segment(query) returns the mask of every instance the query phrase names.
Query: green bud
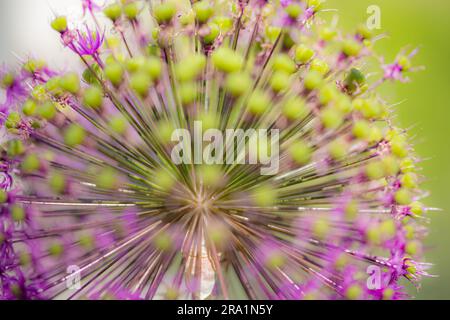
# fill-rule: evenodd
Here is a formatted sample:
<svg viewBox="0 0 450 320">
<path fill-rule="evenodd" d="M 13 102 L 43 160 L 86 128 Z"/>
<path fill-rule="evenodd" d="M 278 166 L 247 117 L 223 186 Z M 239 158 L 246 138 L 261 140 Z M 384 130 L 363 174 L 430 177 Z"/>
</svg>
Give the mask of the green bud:
<svg viewBox="0 0 450 320">
<path fill-rule="evenodd" d="M 28 174 L 32 173 L 36 171 L 40 168 L 40 161 L 36 154 L 30 154 L 24 159 L 21 165 L 21 168 L 24 173 L 28 173 Z"/>
<path fill-rule="evenodd" d="M 234 72 L 236 73 L 232 73 L 227 76 L 226 85 L 227 90 L 234 96 L 237 97 L 242 95 L 246 93 L 250 88 L 252 83 L 252 79 L 250 75 L 248 73 L 244 72 Z"/>
<path fill-rule="evenodd" d="M 226 33 L 232 29 L 233 25 L 233 19 L 229 17 L 223 16 L 219 16 L 214 18 L 214 23 L 216 23 L 221 31 L 222 33 Z"/>
<path fill-rule="evenodd" d="M 421 216 L 425 211 L 424 205 L 421 203 L 417 201 L 414 202 L 410 204 L 410 209 L 411 213 L 417 216 Z"/>
<path fill-rule="evenodd" d="M 260 207 L 268 207 L 272 206 L 276 204 L 277 198 L 276 190 L 275 190 L 269 185 L 265 184 L 260 186 L 254 190 L 252 192 L 252 198 L 255 204 Z"/>
<path fill-rule="evenodd" d="M 414 172 L 415 170 L 415 163 L 413 159 L 409 158 L 405 158 L 401 161 L 400 168 L 401 166 L 401 171 L 405 173 L 410 172 Z"/>
<path fill-rule="evenodd" d="M 104 189 L 114 189 L 117 184 L 117 174 L 115 170 L 111 168 L 105 168 L 100 171 L 96 178 L 96 183 L 97 187 Z"/>
<path fill-rule="evenodd" d="M 371 131 L 368 138 L 368 142 L 374 143 L 379 142 L 383 139 L 383 135 L 380 128 L 375 126 L 374 125 L 371 129 Z"/>
<path fill-rule="evenodd" d="M 278 251 L 273 251 L 275 252 L 271 252 L 266 259 L 265 263 L 267 267 L 268 268 L 272 270 L 276 270 L 283 267 L 286 263 L 286 258 L 284 254 L 282 252 Z"/>
<path fill-rule="evenodd" d="M 181 16 L 179 19 L 180 22 L 182 26 L 186 26 L 194 24 L 195 20 L 195 13 L 192 11 L 190 11 L 182 15 Z"/>
<path fill-rule="evenodd" d="M 377 180 L 382 178 L 385 176 L 385 172 L 383 163 L 379 161 L 374 161 L 370 163 L 369 163 L 366 168 L 366 173 L 367 177 L 371 180 Z"/>
<path fill-rule="evenodd" d="M 23 65 L 23 69 L 28 72 L 32 74 L 45 67 L 45 62 L 41 60 L 38 60 L 30 59 Z"/>
<path fill-rule="evenodd" d="M 49 246 L 48 251 L 49 255 L 56 258 L 60 257 L 63 253 L 64 252 L 64 248 L 62 244 L 63 243 L 58 242 L 54 242 Z"/>
<path fill-rule="evenodd" d="M 158 126 L 157 134 L 162 143 L 167 144 L 171 142 L 171 138 L 174 130 L 175 130 L 174 126 L 168 121 L 164 120 L 164 121 L 159 122 L 157 128 Z"/>
<path fill-rule="evenodd" d="M 327 108 L 323 110 L 322 109 L 320 116 L 323 126 L 327 129 L 336 129 L 341 126 L 344 120 L 342 114 L 338 110 L 331 108 Z"/>
<path fill-rule="evenodd" d="M 285 9 L 286 12 L 289 17 L 293 19 L 296 19 L 302 14 L 303 10 L 300 5 L 296 4 L 289 4 Z"/>
<path fill-rule="evenodd" d="M 139 8 L 137 2 L 129 2 L 123 6 L 123 11 L 126 17 L 130 20 L 135 20 L 137 16 L 139 13 Z"/>
<path fill-rule="evenodd" d="M 103 91 L 99 88 L 97 86 L 93 86 L 89 88 L 84 92 L 83 102 L 85 105 L 90 107 L 94 109 L 100 109 L 103 103 Z"/>
<path fill-rule="evenodd" d="M 280 92 L 286 90 L 289 86 L 291 82 L 291 76 L 287 73 L 283 71 L 278 71 L 276 72 L 275 72 L 270 80 L 270 85 L 273 91 L 278 92 Z"/>
<path fill-rule="evenodd" d="M 5 123 L 6 128 L 11 129 L 16 129 L 19 124 L 21 120 L 20 114 L 16 112 L 11 112 L 8 116 Z"/>
<path fill-rule="evenodd" d="M 348 151 L 348 145 L 345 140 L 341 139 L 331 142 L 328 148 L 329 153 L 332 158 L 337 161 L 342 159 L 347 155 Z"/>
<path fill-rule="evenodd" d="M 70 93 L 75 94 L 80 90 L 80 81 L 78 75 L 75 73 L 68 73 L 60 79 L 60 84 L 59 82 L 61 89 L 62 89 Z"/>
<path fill-rule="evenodd" d="M 353 40 L 345 40 L 342 45 L 342 52 L 348 57 L 354 57 L 358 55 L 361 51 L 362 47 L 361 46 L 357 41 Z"/>
<path fill-rule="evenodd" d="M 56 17 L 51 23 L 51 27 L 56 31 L 62 33 L 66 31 L 67 29 L 67 18 L 64 16 L 58 16 L 60 17 Z"/>
<path fill-rule="evenodd" d="M 282 37 L 283 50 L 289 51 L 296 43 L 289 33 L 285 33 L 283 39 Z"/>
<path fill-rule="evenodd" d="M 197 95 L 197 90 L 196 83 L 194 82 L 188 82 L 180 85 L 179 90 L 180 97 L 183 104 L 184 105 L 189 105 L 196 101 Z"/>
<path fill-rule="evenodd" d="M 393 238 L 395 236 L 396 232 L 396 226 L 394 221 L 389 219 L 390 220 L 383 221 L 380 225 L 380 231 L 384 239 L 388 240 Z"/>
<path fill-rule="evenodd" d="M 170 22 L 176 13 L 176 6 L 173 1 L 168 1 L 154 6 L 153 11 L 154 16 L 156 20 L 159 24 L 162 24 Z"/>
<path fill-rule="evenodd" d="M 48 101 L 43 104 L 44 105 L 39 106 L 38 112 L 39 116 L 40 116 L 46 120 L 51 120 L 56 116 L 57 110 L 55 105 L 52 101 Z"/>
<path fill-rule="evenodd" d="M 152 80 L 156 80 L 160 78 L 162 71 L 162 65 L 161 60 L 155 57 L 151 57 L 147 59 L 146 59 L 144 63 L 143 67 L 146 73 L 150 76 Z"/>
<path fill-rule="evenodd" d="M 22 108 L 22 111 L 24 115 L 28 116 L 32 116 L 35 114 L 37 107 L 36 103 L 32 100 L 27 100 L 24 104 Z"/>
<path fill-rule="evenodd" d="M 128 123 L 126 119 L 121 115 L 119 115 L 112 117 L 109 121 L 109 126 L 111 129 L 111 130 L 120 135 L 125 133 L 127 131 L 128 127 Z"/>
<path fill-rule="evenodd" d="M 316 12 L 319 11 L 322 7 L 324 1 L 322 0 L 308 0 L 308 8 L 314 8 L 315 13 Z"/>
<path fill-rule="evenodd" d="M 123 79 L 124 71 L 122 65 L 118 63 L 111 63 L 106 66 L 104 70 L 106 78 L 115 86 L 118 87 L 122 83 Z"/>
<path fill-rule="evenodd" d="M 95 248 L 95 239 L 92 235 L 88 234 L 83 234 L 85 235 L 80 236 L 79 241 L 80 246 L 86 250 L 91 250 Z"/>
<path fill-rule="evenodd" d="M 412 64 L 410 60 L 407 56 L 402 56 L 398 58 L 397 63 L 402 67 L 402 71 L 404 71 L 406 72 L 410 70 L 412 66 Z"/>
<path fill-rule="evenodd" d="M 153 40 L 158 41 L 159 41 L 159 38 L 161 30 L 159 27 L 154 27 L 156 28 L 153 28 L 151 32 L 152 38 Z"/>
<path fill-rule="evenodd" d="M 153 56 L 151 57 L 159 56 L 160 52 L 160 47 L 158 45 L 150 43 L 147 47 L 147 51 L 148 55 Z"/>
<path fill-rule="evenodd" d="M 330 230 L 330 226 L 329 222 L 325 219 L 316 219 L 318 220 L 314 221 L 312 228 L 312 231 L 315 237 L 316 238 L 320 239 L 324 239 L 326 237 Z"/>
<path fill-rule="evenodd" d="M 223 180 L 224 179 L 220 166 L 210 165 L 204 165 L 200 167 L 199 171 L 199 175 L 202 179 L 203 184 L 207 186 L 219 186 L 220 184 Z"/>
<path fill-rule="evenodd" d="M 312 71 L 316 71 L 323 75 L 327 74 L 329 70 L 329 66 L 325 61 L 318 59 L 314 59 L 311 63 L 311 69 Z"/>
<path fill-rule="evenodd" d="M 354 108 L 362 113 L 365 118 L 370 119 L 378 118 L 382 113 L 382 108 L 379 102 L 373 99 L 354 99 L 353 104 Z"/>
<path fill-rule="evenodd" d="M 320 29 L 320 36 L 322 40 L 327 41 L 331 41 L 336 37 L 337 33 L 337 32 L 335 29 L 327 27 Z"/>
<path fill-rule="evenodd" d="M 274 43 L 280 35 L 282 30 L 281 29 L 281 28 L 273 26 L 268 26 L 265 31 L 266 35 L 270 42 Z"/>
<path fill-rule="evenodd" d="M 0 204 L 2 204 L 6 203 L 8 199 L 8 195 L 6 191 L 2 189 L 0 189 Z M 1 245 L 1 240 L 0 243 Z"/>
<path fill-rule="evenodd" d="M 169 191 L 174 186 L 175 182 L 174 178 L 166 171 L 162 170 L 155 174 L 153 181 L 161 190 L 165 191 Z"/>
<path fill-rule="evenodd" d="M 154 239 L 154 244 L 157 250 L 166 251 L 170 250 L 172 248 L 173 240 L 169 233 L 162 231 L 164 232 L 160 232 Z"/>
<path fill-rule="evenodd" d="M 66 188 L 66 179 L 64 175 L 55 172 L 55 173 L 52 174 L 49 179 L 49 185 L 53 192 L 54 192 L 57 194 L 63 194 Z"/>
<path fill-rule="evenodd" d="M 12 205 L 10 209 L 10 214 L 13 221 L 18 222 L 22 222 L 26 219 L 24 218 L 26 217 L 24 208 L 18 205 Z"/>
<path fill-rule="evenodd" d="M 406 188 L 402 188 L 398 190 L 395 195 L 395 200 L 397 204 L 402 205 L 406 205 L 404 206 L 411 204 L 412 200 L 411 199 L 411 194 Z"/>
<path fill-rule="evenodd" d="M 373 36 L 373 34 L 371 30 L 364 24 L 360 24 L 357 30 L 357 33 L 364 39 L 370 40 Z"/>
<path fill-rule="evenodd" d="M 406 143 L 403 137 L 398 136 L 391 140 L 390 144 L 391 146 L 391 150 L 394 155 L 400 158 L 406 158 L 404 157 L 408 156 L 408 148 Z"/>
<path fill-rule="evenodd" d="M 300 165 L 304 165 L 308 164 L 311 159 L 313 151 L 311 147 L 304 142 L 302 141 L 298 141 L 294 143 L 289 147 L 289 153 L 294 161 Z"/>
<path fill-rule="evenodd" d="M 273 67 L 274 71 L 282 71 L 286 73 L 291 74 L 295 73 L 297 69 L 297 67 L 294 61 L 286 54 L 280 54 L 276 56 L 275 55 L 273 62 Z"/>
<path fill-rule="evenodd" d="M 126 68 L 130 73 L 134 73 L 141 70 L 144 66 L 145 62 L 145 58 L 142 56 L 137 56 L 139 57 L 134 57 L 127 60 L 126 61 Z"/>
<path fill-rule="evenodd" d="M 130 81 L 130 86 L 136 93 L 142 97 L 146 97 L 148 94 L 149 89 L 152 84 L 152 81 L 150 77 L 147 73 L 141 72 L 139 72 L 131 76 Z"/>
<path fill-rule="evenodd" d="M 413 256 L 417 255 L 420 251 L 421 249 L 421 244 L 417 241 L 411 241 L 407 243 L 405 247 L 405 252 L 410 255 Z M 408 272 L 409 270 L 411 268 L 408 268 Z M 412 272 L 410 273 L 414 273 L 416 272 Z"/>
<path fill-rule="evenodd" d="M 202 122 L 203 131 L 205 131 L 211 129 L 216 129 L 219 124 L 219 122 L 216 113 L 212 112 L 200 112 L 198 116 L 198 120 Z"/>
<path fill-rule="evenodd" d="M 249 99 L 248 103 L 248 107 L 251 113 L 255 115 L 260 115 L 264 113 L 268 108 L 271 100 L 269 95 L 265 92 L 260 90 L 255 90 Z"/>
<path fill-rule="evenodd" d="M 411 225 L 408 225 L 404 226 L 404 227 L 406 238 L 407 240 L 411 240 L 415 238 L 415 228 Z"/>
<path fill-rule="evenodd" d="M 220 30 L 217 24 L 213 23 L 211 23 L 208 25 L 209 29 L 209 33 L 203 37 L 203 43 L 206 44 L 210 44 L 214 43 L 214 42 L 219 35 L 220 34 Z"/>
<path fill-rule="evenodd" d="M 193 5 L 193 9 L 196 15 L 196 18 L 199 23 L 206 23 L 214 13 L 213 7 L 211 5 L 208 0 L 204 0 L 197 2 Z"/>
<path fill-rule="evenodd" d="M 3 78 L 1 82 L 3 88 L 7 88 L 11 87 L 14 83 L 15 79 L 15 76 L 12 74 L 11 73 L 7 73 Z"/>
<path fill-rule="evenodd" d="M 184 82 L 192 81 L 196 79 L 202 72 L 206 65 L 206 56 L 199 54 L 195 54 L 190 56 L 186 57 L 185 61 L 189 61 L 189 63 L 183 62 L 178 63 L 175 68 L 175 73 L 179 81 Z"/>
<path fill-rule="evenodd" d="M 86 132 L 85 132 L 84 128 L 77 124 L 71 124 L 65 132 L 64 135 L 64 141 L 67 146 L 72 147 L 76 147 L 82 144 L 84 141 L 86 137 Z"/>
<path fill-rule="evenodd" d="M 21 140 L 12 140 L 8 142 L 8 147 L 7 152 L 10 157 L 15 157 L 20 155 L 24 153 L 25 152 L 25 148 Z"/>
<path fill-rule="evenodd" d="M 290 120 L 298 120 L 302 119 L 307 115 L 309 111 L 304 100 L 298 97 L 294 97 L 287 101 L 282 110 L 283 115 L 289 119 Z"/>
<path fill-rule="evenodd" d="M 378 225 L 374 225 L 374 226 L 369 227 L 366 232 L 366 235 L 367 241 L 374 245 L 380 245 L 382 241 L 381 236 L 382 236 Z"/>
<path fill-rule="evenodd" d="M 33 91 L 33 98 L 40 102 L 42 102 L 46 100 L 48 96 L 47 92 L 51 94 L 56 97 L 58 97 L 62 96 L 64 92 L 63 91 L 60 86 L 61 78 L 59 77 L 54 77 L 50 79 L 49 79 L 45 85 L 45 87 L 39 86 L 35 87 Z"/>
<path fill-rule="evenodd" d="M 326 105 L 335 99 L 338 94 L 338 91 L 335 85 L 329 84 L 327 84 L 322 87 L 319 92 L 319 100 L 322 105 Z"/>
<path fill-rule="evenodd" d="M 357 120 L 353 126 L 352 132 L 355 138 L 364 140 L 368 138 L 370 134 L 371 130 L 371 128 L 370 123 L 364 120 Z"/>
<path fill-rule="evenodd" d="M 29 252 L 25 251 L 18 253 L 19 258 L 19 262 L 21 266 L 25 267 L 29 265 L 31 261 L 31 256 Z"/>
<path fill-rule="evenodd" d="M 304 81 L 304 85 L 306 89 L 311 91 L 317 89 L 321 86 L 323 82 L 323 78 L 321 74 L 319 72 L 315 71 L 311 71 L 305 76 Z"/>
<path fill-rule="evenodd" d="M 295 61 L 300 64 L 302 64 L 306 63 L 311 60 L 314 55 L 314 51 L 306 46 L 302 44 L 301 44 L 296 48 L 295 53 Z"/>
<path fill-rule="evenodd" d="M 121 17 L 122 13 L 122 9 L 120 5 L 117 2 L 106 7 L 103 11 L 104 15 L 114 22 Z"/>
<path fill-rule="evenodd" d="M 389 176 L 394 176 L 398 174 L 399 170 L 399 166 L 398 161 L 394 158 L 396 157 L 388 156 L 384 158 L 383 157 L 382 161 L 386 175 Z"/>
<path fill-rule="evenodd" d="M 353 109 L 352 101 L 351 100 L 348 96 L 340 94 L 336 94 L 338 95 L 335 98 L 335 108 L 344 114 L 346 114 L 350 113 Z"/>
<path fill-rule="evenodd" d="M 99 65 L 97 64 L 92 64 L 90 67 L 85 69 L 82 75 L 83 80 L 87 83 L 93 85 L 93 84 L 100 85 L 98 78 L 101 78 L 101 71 L 102 71 Z"/>
<path fill-rule="evenodd" d="M 359 213 L 359 207 L 357 202 L 353 200 L 352 199 L 345 207 L 345 218 L 350 221 L 354 221 L 357 217 Z"/>
<path fill-rule="evenodd" d="M 347 289 L 345 295 L 347 299 L 352 300 L 357 300 L 361 298 L 362 298 L 363 291 L 361 287 L 359 285 L 355 284 L 353 285 L 352 285 L 348 288 Z"/>
<path fill-rule="evenodd" d="M 212 61 L 216 68 L 221 71 L 228 73 L 230 73 L 238 71 L 242 68 L 243 64 L 243 60 L 242 56 L 238 53 L 229 48 L 225 47 L 221 47 L 215 51 L 212 55 Z"/>
<path fill-rule="evenodd" d="M 412 173 L 406 173 L 401 177 L 401 181 L 402 187 L 404 187 L 410 189 L 414 189 L 418 187 L 417 177 L 416 174 Z"/>
</svg>

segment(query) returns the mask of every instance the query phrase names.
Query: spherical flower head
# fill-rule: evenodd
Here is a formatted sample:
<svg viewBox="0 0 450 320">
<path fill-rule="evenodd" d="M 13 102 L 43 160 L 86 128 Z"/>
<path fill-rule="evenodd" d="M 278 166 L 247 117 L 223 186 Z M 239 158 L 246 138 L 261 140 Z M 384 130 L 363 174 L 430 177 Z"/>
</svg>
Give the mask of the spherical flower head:
<svg viewBox="0 0 450 320">
<path fill-rule="evenodd" d="M 182 5 L 176 1 L 116 1 L 104 7 L 97 1 L 81 1 L 84 14 L 89 13 L 96 28 L 73 29 L 74 22 L 61 15 L 50 23 L 63 45 L 79 58 L 82 66 L 69 64 L 61 71 L 38 59 L 28 59 L 20 69 L 1 68 L 0 85 L 7 98 L 0 106 L 0 120 L 5 140 L 0 149 L 0 299 L 232 299 L 407 299 L 405 279 L 418 286 L 429 265 L 424 262 L 427 209 L 421 184 L 424 178 L 419 167 L 422 159 L 414 153 L 414 142 L 407 131 L 394 127 L 394 108 L 377 89 L 384 82 L 406 80 L 406 74 L 416 70 L 411 61 L 416 52 L 399 54 L 392 65 L 381 64 L 382 76 L 368 76 L 367 61 L 375 56 L 368 41 L 375 36 L 361 27 L 349 36 L 322 20 L 323 1 L 233 1 L 230 6 L 207 0 Z M 111 21 L 103 26 L 101 16 Z"/>
</svg>

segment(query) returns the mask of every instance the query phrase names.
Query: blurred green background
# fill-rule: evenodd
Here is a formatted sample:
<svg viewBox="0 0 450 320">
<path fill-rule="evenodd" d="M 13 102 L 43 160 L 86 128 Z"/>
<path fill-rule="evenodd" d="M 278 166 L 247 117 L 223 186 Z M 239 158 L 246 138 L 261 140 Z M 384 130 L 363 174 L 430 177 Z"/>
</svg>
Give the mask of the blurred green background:
<svg viewBox="0 0 450 320">
<path fill-rule="evenodd" d="M 409 45 L 420 48 L 419 55 L 413 60 L 416 65 L 424 65 L 426 70 L 410 75 L 411 83 L 384 86 L 385 95 L 390 102 L 406 101 L 397 107 L 399 116 L 397 122 L 406 128 L 412 127 L 411 134 L 416 136 L 416 151 L 427 160 L 423 163 L 424 173 L 428 178 L 425 188 L 432 193 L 426 201 L 427 205 L 443 209 L 443 211 L 431 213 L 430 235 L 427 241 L 428 251 L 426 255 L 427 261 L 436 264 L 430 272 L 440 276 L 437 278 L 425 279 L 419 292 L 412 290 L 411 294 L 420 299 L 450 299 L 450 185 L 450 26 L 450 0 L 328 0 L 326 7 L 338 9 L 340 26 L 349 31 L 359 23 L 368 20 L 367 8 L 371 5 L 378 5 L 381 10 L 381 33 L 387 34 L 388 38 L 378 41 L 376 48 L 377 52 L 386 56 L 388 63 L 394 59 L 399 50 Z M 332 16 L 337 13 L 330 12 L 325 14 Z"/>
</svg>

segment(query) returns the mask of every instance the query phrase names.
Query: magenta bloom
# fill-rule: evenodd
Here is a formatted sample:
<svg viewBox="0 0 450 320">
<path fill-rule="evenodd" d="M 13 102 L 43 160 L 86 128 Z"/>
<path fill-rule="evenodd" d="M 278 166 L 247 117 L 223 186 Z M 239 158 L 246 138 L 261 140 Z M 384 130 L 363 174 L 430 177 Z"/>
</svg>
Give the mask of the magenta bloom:
<svg viewBox="0 0 450 320">
<path fill-rule="evenodd" d="M 87 25 L 86 28 L 86 33 L 79 30 L 76 31 L 77 35 L 73 41 L 68 45 L 71 50 L 78 54 L 82 56 L 91 56 L 94 58 L 98 58 L 98 54 L 101 47 L 104 41 L 104 32 L 102 35 L 97 29 L 94 33 Z"/>
<path fill-rule="evenodd" d="M 401 54 L 397 57 L 395 62 L 391 64 L 383 66 L 384 74 L 384 80 L 395 80 L 403 82 L 407 82 L 408 78 L 405 77 L 405 73 L 412 70 L 411 63 L 410 59 L 411 59 L 417 54 L 418 50 L 417 49 L 412 51 L 409 55 L 403 55 Z"/>
<path fill-rule="evenodd" d="M 19 102 L 21 102 L 28 92 L 25 85 L 26 75 L 22 73 L 16 74 L 6 69 L 6 67 L 0 67 L 0 88 L 4 88 L 6 99 L 2 104 L 0 101 L 0 125 L 7 115 L 8 115 L 9 109 L 15 106 Z"/>
</svg>

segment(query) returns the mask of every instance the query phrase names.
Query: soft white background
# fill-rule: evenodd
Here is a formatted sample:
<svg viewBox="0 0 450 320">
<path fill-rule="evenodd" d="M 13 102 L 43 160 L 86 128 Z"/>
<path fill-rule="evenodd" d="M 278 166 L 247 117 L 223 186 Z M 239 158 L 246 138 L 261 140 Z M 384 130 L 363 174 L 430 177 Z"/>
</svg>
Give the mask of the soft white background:
<svg viewBox="0 0 450 320">
<path fill-rule="evenodd" d="M 0 0 L 0 62 L 10 64 L 17 62 L 17 56 L 24 57 L 31 56 L 37 58 L 41 58 L 51 62 L 53 66 L 63 67 L 73 58 L 68 51 L 63 48 L 60 42 L 58 35 L 50 27 L 50 22 L 55 15 L 63 14 L 74 18 L 76 17 L 81 18 L 81 0 Z"/>
</svg>

